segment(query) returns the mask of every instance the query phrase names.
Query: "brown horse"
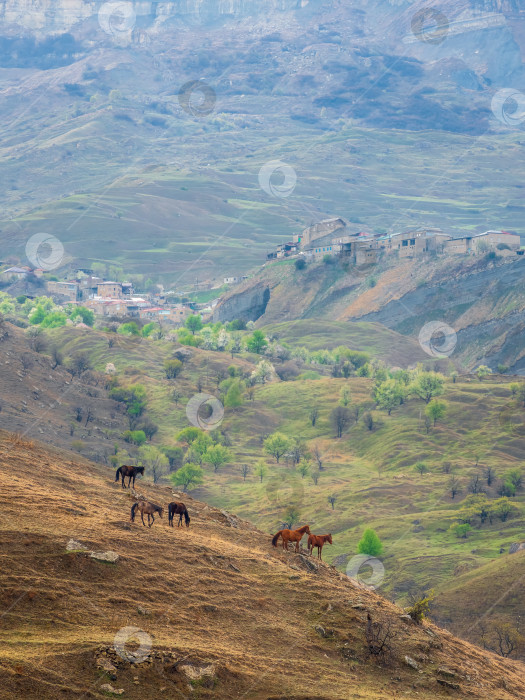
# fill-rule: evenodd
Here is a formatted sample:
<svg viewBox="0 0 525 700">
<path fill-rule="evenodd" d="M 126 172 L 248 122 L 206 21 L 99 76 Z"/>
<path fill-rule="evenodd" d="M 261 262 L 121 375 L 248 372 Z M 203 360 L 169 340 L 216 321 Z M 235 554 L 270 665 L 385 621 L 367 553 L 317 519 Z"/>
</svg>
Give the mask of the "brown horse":
<svg viewBox="0 0 525 700">
<path fill-rule="evenodd" d="M 184 515 L 186 526 L 189 527 L 190 523 L 190 517 L 188 513 L 187 509 L 184 503 L 180 502 L 171 502 L 168 507 L 168 524 L 173 527 L 173 516 L 178 513 L 179 519 L 178 526 L 182 526 L 182 519 Z"/>
<path fill-rule="evenodd" d="M 125 488 L 124 481 L 125 477 L 129 477 L 128 484 L 128 489 L 133 479 L 133 489 L 135 485 L 135 479 L 138 474 L 144 475 L 144 467 L 137 467 L 133 466 L 123 465 L 116 470 L 116 475 L 115 482 L 119 481 L 119 475 L 122 479 L 122 488 Z"/>
<path fill-rule="evenodd" d="M 288 541 L 295 542 L 295 551 L 299 552 L 299 544 L 304 534 L 306 533 L 310 534 L 310 530 L 308 524 L 296 530 L 284 529 L 278 532 L 273 536 L 272 545 L 276 548 L 279 537 L 282 537 L 282 548 L 288 550 Z"/>
<path fill-rule="evenodd" d="M 313 548 L 316 547 L 318 548 L 318 558 L 322 561 L 322 549 L 324 544 L 328 543 L 332 544 L 332 534 L 322 535 L 318 535 L 310 534 L 308 538 L 308 550 L 311 556 L 313 553 Z"/>
<path fill-rule="evenodd" d="M 139 513 L 140 512 L 143 525 L 145 526 L 144 517 L 143 518 L 144 512 L 148 517 L 148 525 L 150 528 L 154 521 L 154 515 L 157 511 L 162 519 L 163 512 L 163 508 L 159 506 L 148 501 L 138 501 L 132 506 L 131 511 L 131 522 L 134 522 L 135 516 L 135 512 L 138 508 Z"/>
</svg>

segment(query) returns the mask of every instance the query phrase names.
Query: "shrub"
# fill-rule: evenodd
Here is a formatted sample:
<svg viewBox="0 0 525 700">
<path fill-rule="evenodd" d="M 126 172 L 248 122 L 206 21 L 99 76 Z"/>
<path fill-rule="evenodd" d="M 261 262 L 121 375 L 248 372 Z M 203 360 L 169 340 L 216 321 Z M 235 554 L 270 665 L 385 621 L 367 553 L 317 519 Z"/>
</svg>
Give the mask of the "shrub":
<svg viewBox="0 0 525 700">
<path fill-rule="evenodd" d="M 306 265 L 306 262 L 304 258 L 300 258 L 296 259 L 294 264 L 296 269 L 298 270 L 302 270 L 305 269 Z"/>
<path fill-rule="evenodd" d="M 178 359 L 174 358 L 172 359 L 165 360 L 164 365 L 164 370 L 167 378 L 170 379 L 176 378 L 181 371 L 183 367 L 183 363 Z"/>
<path fill-rule="evenodd" d="M 432 589 L 427 595 L 418 599 L 413 602 L 412 606 L 406 609 L 406 613 L 419 625 L 425 617 L 428 617 L 430 609 L 430 604 L 434 597 L 434 592 Z"/>
<path fill-rule="evenodd" d="M 366 554 L 374 557 L 380 555 L 383 550 L 383 546 L 381 541 L 375 530 L 368 528 L 364 532 L 361 540 L 358 545 L 358 552 L 361 554 Z"/>
</svg>

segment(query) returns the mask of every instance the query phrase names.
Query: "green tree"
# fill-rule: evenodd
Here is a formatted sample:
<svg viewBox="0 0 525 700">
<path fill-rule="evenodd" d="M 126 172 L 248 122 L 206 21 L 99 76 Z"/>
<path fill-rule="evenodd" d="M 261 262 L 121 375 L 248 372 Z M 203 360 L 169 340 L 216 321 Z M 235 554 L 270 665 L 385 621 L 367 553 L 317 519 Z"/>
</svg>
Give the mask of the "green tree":
<svg viewBox="0 0 525 700">
<path fill-rule="evenodd" d="M 344 385 L 341 389 L 340 394 L 340 405 L 346 407 L 349 405 L 351 399 L 351 395 L 349 387 L 345 386 Z"/>
<path fill-rule="evenodd" d="M 261 484 L 263 480 L 263 479 L 267 472 L 267 468 L 263 461 L 258 461 L 255 467 L 255 473 L 260 479 Z"/>
<path fill-rule="evenodd" d="M 167 379 L 172 379 L 176 378 L 183 368 L 183 363 L 179 359 L 173 358 L 164 361 L 164 369 Z"/>
<path fill-rule="evenodd" d="M 167 470 L 169 466 L 169 459 L 163 452 L 153 445 L 145 445 L 139 448 L 138 453 L 139 458 L 143 465 L 147 466 L 152 475 L 154 483 L 158 483 L 161 477 Z"/>
<path fill-rule="evenodd" d="M 202 435 L 203 431 L 196 427 L 192 426 L 188 426 L 179 432 L 176 436 L 176 441 L 185 443 L 189 445 Z"/>
<path fill-rule="evenodd" d="M 203 456 L 203 460 L 214 468 L 214 472 L 216 472 L 231 459 L 231 454 L 227 448 L 221 445 L 215 445 L 208 448 Z"/>
<path fill-rule="evenodd" d="M 195 335 L 196 332 L 201 330 L 203 327 L 202 318 L 198 315 L 191 315 L 186 319 L 185 326 L 186 328 L 191 331 L 192 335 Z"/>
<path fill-rule="evenodd" d="M 482 381 L 484 377 L 488 376 L 488 375 L 492 374 L 492 370 L 488 367 L 483 365 L 480 365 L 475 371 L 476 375 L 477 375 L 479 380 Z"/>
<path fill-rule="evenodd" d="M 424 400 L 428 404 L 435 397 L 444 394 L 444 379 L 440 374 L 433 372 L 421 372 L 411 386 L 411 390 L 420 398 Z"/>
<path fill-rule="evenodd" d="M 118 329 L 117 328 L 117 333 L 124 335 L 137 337 L 140 336 L 140 330 L 136 322 L 132 321 L 133 322 L 128 322 L 120 325 Z"/>
<path fill-rule="evenodd" d="M 466 538 L 471 530 L 471 525 L 467 523 L 461 523 L 455 522 L 450 526 L 449 530 L 455 534 L 459 538 Z"/>
<path fill-rule="evenodd" d="M 95 319 L 95 315 L 93 311 L 83 306 L 75 307 L 71 313 L 70 318 L 72 319 L 76 318 L 80 316 L 83 323 L 91 327 L 93 327 Z"/>
<path fill-rule="evenodd" d="M 301 475 L 302 479 L 303 478 L 308 475 L 310 469 L 310 465 L 308 461 L 304 460 L 299 463 L 297 470 Z"/>
<path fill-rule="evenodd" d="M 447 406 L 446 402 L 434 399 L 426 406 L 425 411 L 426 416 L 432 420 L 435 427 L 437 421 L 441 419 L 445 416 L 447 410 Z"/>
<path fill-rule="evenodd" d="M 182 486 L 185 492 L 194 487 L 203 483 L 204 479 L 204 473 L 202 469 L 199 465 L 188 462 L 176 472 L 170 476 L 170 480 L 175 487 L 179 487 Z"/>
<path fill-rule="evenodd" d="M 278 464 L 280 459 L 291 447 L 291 441 L 286 436 L 279 432 L 275 432 L 264 441 L 264 448 L 267 454 L 269 454 L 275 458 Z"/>
<path fill-rule="evenodd" d="M 416 463 L 415 468 L 421 476 L 428 471 L 426 464 L 423 462 L 420 462 Z"/>
<path fill-rule="evenodd" d="M 512 484 L 516 490 L 522 487 L 523 475 L 521 469 L 517 468 L 513 468 L 505 472 L 504 478 L 505 482 L 508 482 Z"/>
<path fill-rule="evenodd" d="M 224 405 L 226 408 L 230 408 L 234 409 L 240 407 L 243 403 L 243 398 L 244 384 L 240 380 L 236 379 L 231 384 L 227 391 L 224 401 Z"/>
<path fill-rule="evenodd" d="M 67 321 L 67 317 L 65 313 L 61 311 L 55 311 L 47 314 L 44 318 L 40 324 L 41 328 L 56 328 L 60 327 L 65 326 Z"/>
<path fill-rule="evenodd" d="M 392 410 L 401 403 L 405 395 L 405 390 L 402 384 L 401 384 L 394 379 L 388 379 L 376 385 L 374 392 L 374 397 L 379 408 L 387 411 L 389 416 Z"/>
<path fill-rule="evenodd" d="M 264 334 L 261 330 L 255 330 L 252 335 L 247 338 L 246 344 L 248 351 L 253 353 L 260 354 L 264 351 L 268 344 Z"/>
<path fill-rule="evenodd" d="M 361 540 L 358 545 L 358 552 L 361 554 L 365 554 L 376 557 L 380 555 L 384 549 L 381 541 L 375 530 L 368 528 L 364 532 Z"/>
<path fill-rule="evenodd" d="M 127 442 L 139 446 L 143 445 L 146 441 L 146 433 L 142 430 L 136 430 L 132 431 L 128 430 L 123 433 L 123 439 Z"/>
</svg>

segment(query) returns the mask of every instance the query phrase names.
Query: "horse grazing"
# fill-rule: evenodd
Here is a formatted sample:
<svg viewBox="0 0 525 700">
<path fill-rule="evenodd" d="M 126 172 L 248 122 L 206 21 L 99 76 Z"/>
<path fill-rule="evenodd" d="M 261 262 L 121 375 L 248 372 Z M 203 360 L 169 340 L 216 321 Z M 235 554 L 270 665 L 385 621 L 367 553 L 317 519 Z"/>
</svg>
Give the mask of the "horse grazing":
<svg viewBox="0 0 525 700">
<path fill-rule="evenodd" d="M 135 485 L 135 479 L 138 474 L 144 475 L 144 467 L 139 467 L 123 465 L 116 470 L 116 475 L 115 482 L 119 481 L 119 475 L 122 479 L 122 488 L 125 488 L 124 479 L 129 476 L 128 485 L 128 489 L 133 479 L 133 488 Z"/>
<path fill-rule="evenodd" d="M 282 537 L 282 548 L 288 550 L 288 541 L 295 542 L 295 551 L 299 552 L 299 544 L 304 534 L 306 533 L 310 535 L 310 530 L 308 524 L 296 530 L 284 529 L 278 532 L 273 536 L 272 545 L 276 548 L 279 537 Z"/>
<path fill-rule="evenodd" d="M 324 544 L 328 543 L 332 544 L 332 534 L 322 535 L 318 535 L 310 534 L 308 538 L 308 550 L 311 556 L 313 553 L 313 548 L 317 546 L 318 552 L 318 558 L 322 561 L 322 549 Z"/>
<path fill-rule="evenodd" d="M 135 512 L 138 508 L 139 513 L 140 512 L 143 525 L 145 526 L 144 517 L 143 518 L 144 512 L 148 517 L 148 525 L 150 528 L 154 521 L 154 515 L 157 511 L 162 518 L 163 513 L 163 508 L 159 506 L 148 501 L 138 501 L 132 506 L 131 511 L 131 522 L 134 522 L 135 516 Z"/>
<path fill-rule="evenodd" d="M 184 503 L 180 502 L 171 502 L 168 507 L 168 524 L 173 527 L 173 518 L 175 514 L 179 514 L 179 519 L 178 526 L 182 526 L 182 519 L 184 515 L 186 526 L 189 527 L 190 523 L 190 517 L 188 513 L 187 509 Z"/>
</svg>

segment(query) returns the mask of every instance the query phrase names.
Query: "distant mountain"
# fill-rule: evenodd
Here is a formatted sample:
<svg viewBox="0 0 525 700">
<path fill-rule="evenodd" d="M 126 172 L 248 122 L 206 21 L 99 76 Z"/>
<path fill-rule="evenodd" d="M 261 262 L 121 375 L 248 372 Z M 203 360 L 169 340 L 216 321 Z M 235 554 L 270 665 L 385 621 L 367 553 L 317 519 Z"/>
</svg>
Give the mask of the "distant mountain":
<svg viewBox="0 0 525 700">
<path fill-rule="evenodd" d="M 0 93 L 3 128 L 4 219 L 0 223 L 0 241 L 6 253 L 23 260 L 25 242 L 32 233 L 51 230 L 63 240 L 70 260 L 109 260 L 129 269 L 173 280 L 215 279 L 256 265 L 275 242 L 313 220 L 336 213 L 378 229 L 424 222 L 455 230 L 492 225 L 519 230 L 523 220 L 517 190 L 522 125 L 511 128 L 493 115 L 490 102 L 498 89 L 523 89 L 524 12 L 514 0 L 443 2 L 435 15 L 424 2 L 285 0 L 210 2 L 32 2 L 29 8 L 11 0 L 0 1 Z M 289 161 L 297 173 L 297 189 L 289 199 L 271 197 L 259 187 L 258 174 L 265 162 Z"/>
</svg>

